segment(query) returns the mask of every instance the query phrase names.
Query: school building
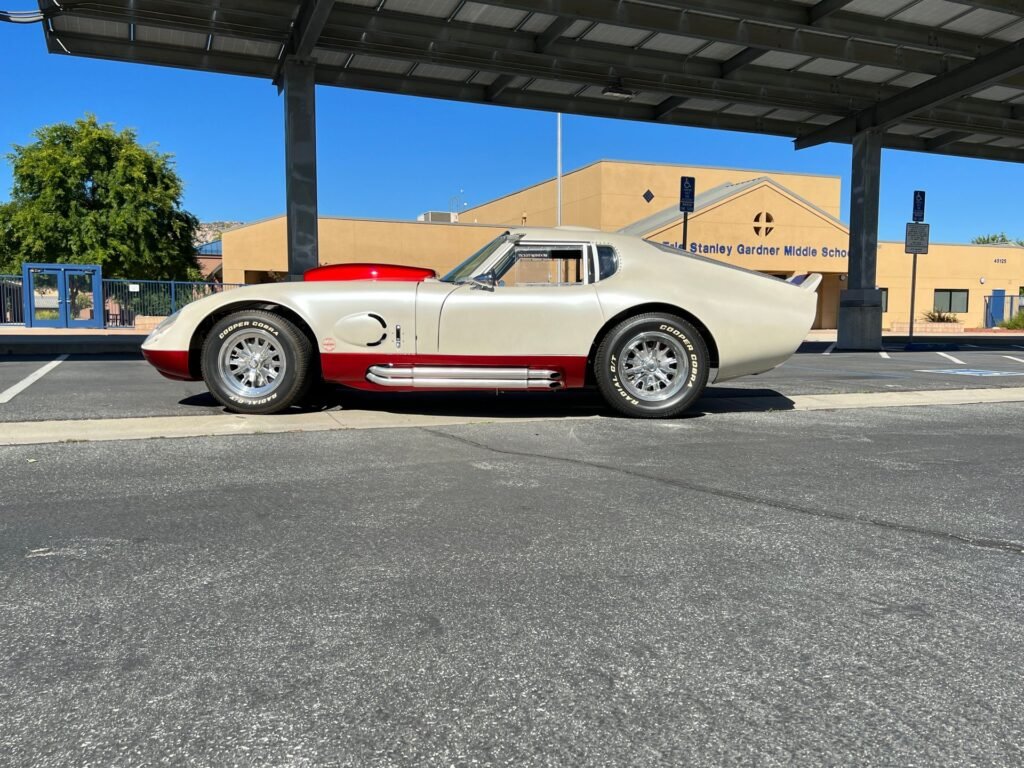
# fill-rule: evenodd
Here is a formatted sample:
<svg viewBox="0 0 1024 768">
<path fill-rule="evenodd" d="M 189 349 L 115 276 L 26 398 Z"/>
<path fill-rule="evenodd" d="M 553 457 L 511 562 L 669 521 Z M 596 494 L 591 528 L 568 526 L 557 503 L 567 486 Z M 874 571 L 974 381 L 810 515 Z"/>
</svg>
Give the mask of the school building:
<svg viewBox="0 0 1024 768">
<path fill-rule="evenodd" d="M 815 328 L 836 328 L 840 292 L 846 279 L 849 230 L 841 220 L 841 181 L 839 177 L 698 166 L 602 160 L 564 175 L 562 187 L 562 224 L 610 231 L 622 231 L 659 242 L 682 246 L 682 215 L 678 209 L 680 176 L 695 176 L 699 194 L 688 220 L 686 249 L 694 253 L 780 277 L 807 272 L 823 273 Z M 321 264 L 370 261 L 426 266 L 443 273 L 510 226 L 554 226 L 556 222 L 556 181 L 550 179 L 457 214 L 424 214 L 418 222 L 327 217 L 319 219 L 319 250 Z M 1017 246 L 932 243 L 928 254 L 919 256 L 915 314 L 919 323 L 923 312 L 934 308 L 955 314 L 963 328 L 989 327 L 1019 309 L 1024 290 L 1024 249 Z M 283 216 L 244 225 L 223 233 L 222 271 L 224 283 L 256 283 L 283 279 L 287 273 L 286 222 Z M 883 291 L 883 328 L 905 332 L 910 310 L 911 259 L 901 242 L 879 242 L 877 284 Z"/>
</svg>

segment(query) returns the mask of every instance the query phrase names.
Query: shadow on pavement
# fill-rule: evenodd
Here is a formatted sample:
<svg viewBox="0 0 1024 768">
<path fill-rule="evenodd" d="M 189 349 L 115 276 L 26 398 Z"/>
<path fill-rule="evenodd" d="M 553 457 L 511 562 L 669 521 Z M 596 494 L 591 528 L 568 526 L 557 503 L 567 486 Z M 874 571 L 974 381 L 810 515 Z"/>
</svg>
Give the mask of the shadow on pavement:
<svg viewBox="0 0 1024 768">
<path fill-rule="evenodd" d="M 337 386 L 321 386 L 311 397 L 304 407 L 292 409 L 296 412 L 326 411 L 331 409 L 377 411 L 395 414 L 536 419 L 543 417 L 559 418 L 597 416 L 612 418 L 626 418 L 609 408 L 596 390 L 588 389 L 555 393 L 537 392 L 444 392 L 384 393 L 364 392 Z M 747 412 L 762 412 L 793 409 L 793 402 L 775 390 L 709 387 L 693 407 L 678 418 L 697 418 L 710 413 Z M 218 405 L 210 393 L 201 393 L 179 400 L 181 405 L 207 409 Z"/>
</svg>

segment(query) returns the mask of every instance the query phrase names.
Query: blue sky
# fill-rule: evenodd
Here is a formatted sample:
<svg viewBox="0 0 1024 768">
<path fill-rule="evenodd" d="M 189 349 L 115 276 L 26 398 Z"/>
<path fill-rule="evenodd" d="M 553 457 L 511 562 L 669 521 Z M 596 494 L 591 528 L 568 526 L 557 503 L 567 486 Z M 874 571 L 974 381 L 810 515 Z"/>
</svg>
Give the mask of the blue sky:
<svg viewBox="0 0 1024 768">
<path fill-rule="evenodd" d="M 43 124 L 76 119 L 88 112 L 119 127 L 135 127 L 142 142 L 173 154 L 186 186 L 185 206 L 203 220 L 251 220 L 280 214 L 284 209 L 282 105 L 274 87 L 266 81 L 47 54 L 39 26 L 0 25 L 0 46 L 8 71 L 0 114 L 0 148 L 30 141 L 32 130 Z M 411 219 L 426 209 L 447 210 L 454 194 L 474 205 L 555 175 L 555 117 L 551 114 L 321 87 L 318 91 L 320 212 L 328 215 Z M 788 140 L 747 134 L 568 116 L 564 119 L 564 164 L 566 171 L 601 158 L 683 163 L 841 175 L 845 201 L 849 193 L 850 147 L 835 144 L 796 153 Z M 1024 168 L 1012 164 L 884 151 L 880 235 L 886 239 L 902 239 L 914 188 L 928 191 L 928 215 L 934 242 L 963 242 L 977 234 L 1002 231 L 1024 238 L 1018 191 Z M 9 164 L 0 163 L 0 200 L 8 199 L 11 183 Z"/>
</svg>

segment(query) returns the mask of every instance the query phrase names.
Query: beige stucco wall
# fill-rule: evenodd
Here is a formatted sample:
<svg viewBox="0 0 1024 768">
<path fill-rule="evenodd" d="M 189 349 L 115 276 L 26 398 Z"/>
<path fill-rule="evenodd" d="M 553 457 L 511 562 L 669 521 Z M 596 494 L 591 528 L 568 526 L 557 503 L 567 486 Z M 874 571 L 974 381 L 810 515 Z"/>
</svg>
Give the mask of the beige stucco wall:
<svg viewBox="0 0 1024 768">
<path fill-rule="evenodd" d="M 692 215 L 689 224 L 689 250 L 729 263 L 772 274 L 785 275 L 804 272 L 819 272 L 826 276 L 818 293 L 820 297 L 816 327 L 835 328 L 840 291 L 846 288 L 848 228 L 767 182 Z M 1024 286 L 1024 249 L 1014 246 L 990 246 L 933 244 L 928 255 L 919 256 L 915 314 L 916 320 L 933 307 L 935 289 L 968 289 L 968 311 L 958 317 L 968 327 L 985 327 L 985 298 L 998 288 L 1015 297 Z M 879 245 L 877 286 L 888 289 L 888 311 L 883 314 L 883 327 L 908 322 L 910 309 L 911 256 L 905 254 L 903 242 L 884 242 Z M 645 236 L 654 241 L 678 244 L 681 240 L 681 220 L 654 230 Z M 786 255 L 786 245 L 809 249 L 814 255 Z M 774 218 L 770 234 L 763 228 L 766 211 Z M 756 234 L 754 217 L 761 213 L 761 235 Z M 760 247 L 761 252 L 742 253 Z"/>
<path fill-rule="evenodd" d="M 556 215 L 557 185 L 554 180 L 549 180 L 460 213 L 460 223 L 499 224 L 506 226 L 556 226 Z M 563 224 L 601 228 L 602 208 L 602 170 L 599 163 L 563 175 Z"/>
<path fill-rule="evenodd" d="M 792 194 L 766 181 L 690 216 L 690 249 L 724 262 L 781 276 L 810 271 L 823 273 L 816 327 L 835 328 L 840 293 L 846 286 L 848 230 L 830 214 L 839 214 L 841 184 L 838 178 L 771 173 L 776 183 L 792 190 Z M 554 223 L 554 182 L 538 185 L 464 213 L 460 224 L 329 218 L 320 219 L 320 251 L 322 264 L 364 261 L 400 263 L 446 271 L 509 226 L 520 225 L 524 211 L 530 226 Z M 679 175 L 697 175 L 699 189 L 764 176 L 766 172 L 603 161 L 566 176 L 564 187 L 564 223 L 617 229 L 671 206 L 678 198 Z M 984 298 L 999 288 L 1014 296 L 1024 287 L 1024 248 L 933 244 L 930 255 L 920 256 L 917 296 L 917 317 L 932 307 L 936 288 L 969 289 L 969 310 L 961 318 L 968 327 L 984 326 Z M 223 278 L 225 283 L 258 282 L 287 272 L 286 221 L 281 216 L 224 232 Z M 882 318 L 886 328 L 909 319 L 910 256 L 903 254 L 903 243 L 881 243 L 876 285 L 888 289 L 888 310 Z M 646 234 L 654 241 L 681 242 L 681 228 L 679 220 Z M 640 196 L 649 187 L 657 195 L 649 207 Z M 807 249 L 806 255 L 786 254 L 786 247 Z M 487 216 L 493 225 L 475 224 L 470 219 Z M 772 214 L 771 233 L 764 229 L 766 212 Z"/>
<path fill-rule="evenodd" d="M 563 180 L 563 224 L 590 227 L 612 232 L 679 202 L 680 176 L 695 176 L 698 195 L 724 183 L 737 183 L 769 175 L 779 183 L 836 217 L 840 216 L 841 194 L 841 179 L 837 177 L 697 166 L 613 161 L 601 161 L 564 175 Z M 554 226 L 556 217 L 556 181 L 549 180 L 463 212 L 459 220 L 469 223 L 496 223 L 511 226 L 522 225 L 524 217 L 530 226 Z M 643 196 L 648 189 L 654 194 L 650 203 Z"/>
<path fill-rule="evenodd" d="M 320 264 L 360 262 L 394 263 L 432 268 L 443 274 L 503 231 L 502 227 L 334 218 L 323 218 L 319 220 Z M 278 217 L 229 231 L 223 234 L 223 271 L 225 283 L 257 282 L 265 279 L 266 272 L 287 273 L 287 235 L 285 217 Z"/>
<path fill-rule="evenodd" d="M 1017 296 L 1024 286 L 1024 249 L 1014 246 L 987 246 L 944 244 L 932 244 L 927 255 L 919 255 L 916 295 L 916 319 L 920 321 L 922 313 L 933 308 L 935 289 L 965 289 L 969 291 L 968 312 L 957 316 L 969 328 L 984 327 L 985 297 L 991 295 L 993 290 L 1002 289 L 1009 296 Z M 879 247 L 878 287 L 888 288 L 888 311 L 883 316 L 883 327 L 890 327 L 895 322 L 908 322 L 909 316 L 912 256 L 904 254 L 904 243 L 884 242 Z"/>
</svg>

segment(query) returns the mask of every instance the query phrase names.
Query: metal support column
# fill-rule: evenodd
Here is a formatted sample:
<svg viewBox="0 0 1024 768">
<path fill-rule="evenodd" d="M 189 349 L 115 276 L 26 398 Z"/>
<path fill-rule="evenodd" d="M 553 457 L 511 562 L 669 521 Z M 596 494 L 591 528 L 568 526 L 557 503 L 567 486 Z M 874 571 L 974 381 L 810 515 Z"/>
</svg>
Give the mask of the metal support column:
<svg viewBox="0 0 1024 768">
<path fill-rule="evenodd" d="M 839 307 L 837 349 L 856 351 L 879 351 L 882 347 L 882 309 L 881 292 L 876 286 L 877 249 L 882 137 L 879 130 L 866 130 L 853 137 L 853 154 L 848 275 L 848 289 L 841 293 Z"/>
<path fill-rule="evenodd" d="M 281 81 L 283 90 L 285 117 L 286 196 L 289 280 L 301 280 L 305 271 L 319 266 L 316 141 L 315 75 L 315 63 L 290 59 L 283 64 Z"/>
</svg>

